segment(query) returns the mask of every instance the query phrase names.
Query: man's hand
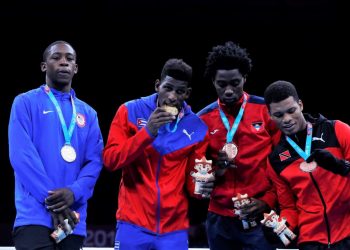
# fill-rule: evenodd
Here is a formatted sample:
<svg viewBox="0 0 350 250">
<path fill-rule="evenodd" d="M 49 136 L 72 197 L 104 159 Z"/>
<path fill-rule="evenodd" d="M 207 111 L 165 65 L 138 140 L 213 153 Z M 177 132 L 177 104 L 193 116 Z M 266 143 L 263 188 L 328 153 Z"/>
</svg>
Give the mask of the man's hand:
<svg viewBox="0 0 350 250">
<path fill-rule="evenodd" d="M 203 198 L 210 198 L 210 195 L 212 191 L 213 191 L 215 178 L 213 174 L 212 176 L 207 179 L 206 182 L 201 182 L 200 188 L 199 189 L 199 193 L 201 193 Z"/>
<path fill-rule="evenodd" d="M 237 168 L 237 167 L 232 160 L 230 162 L 229 160 L 226 152 L 222 150 L 221 149 L 218 153 L 217 161 L 216 162 L 216 166 L 220 168 L 216 170 L 216 176 L 223 176 L 226 171 L 226 169 L 231 168 Z"/>
<path fill-rule="evenodd" d="M 154 111 L 150 116 L 146 126 L 149 131 L 153 136 L 157 136 L 158 134 L 158 129 L 162 126 L 166 124 L 171 122 L 176 119 L 176 116 L 173 115 L 168 112 L 166 112 L 164 108 L 159 107 L 154 110 Z"/>
<path fill-rule="evenodd" d="M 243 218 L 256 218 L 256 217 L 269 209 L 269 206 L 263 201 L 259 200 L 255 198 L 250 198 L 250 203 L 243 205 L 240 209 L 241 213 L 240 217 Z"/>
<path fill-rule="evenodd" d="M 62 225 L 61 226 L 63 230 L 67 235 L 70 230 L 70 229 L 65 225 L 64 220 L 67 219 L 70 226 L 72 230 L 75 228 L 76 224 L 80 223 L 79 222 L 79 218 L 78 218 L 76 213 L 69 208 L 67 208 L 62 211 L 63 212 L 57 213 L 50 211 L 50 212 L 55 230 L 56 229 L 58 228 L 58 225 Z"/>
<path fill-rule="evenodd" d="M 75 201 L 73 192 L 70 189 L 66 188 L 59 188 L 61 189 L 51 190 L 53 191 L 48 191 L 48 196 L 45 200 L 45 202 L 47 209 L 56 213 L 60 213 L 71 206 L 74 202 Z"/>
<path fill-rule="evenodd" d="M 346 161 L 335 157 L 328 151 L 324 149 L 315 149 L 311 154 L 306 160 L 306 162 L 316 161 L 317 165 L 327 170 L 339 175 L 346 176 L 350 171 L 350 166 L 349 162 Z"/>
</svg>

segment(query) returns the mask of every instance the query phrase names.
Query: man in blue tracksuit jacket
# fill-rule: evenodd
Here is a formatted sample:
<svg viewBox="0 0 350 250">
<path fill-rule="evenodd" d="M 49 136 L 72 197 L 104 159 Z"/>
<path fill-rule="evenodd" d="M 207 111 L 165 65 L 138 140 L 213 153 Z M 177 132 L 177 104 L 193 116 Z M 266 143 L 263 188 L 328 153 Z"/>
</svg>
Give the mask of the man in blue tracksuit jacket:
<svg viewBox="0 0 350 250">
<path fill-rule="evenodd" d="M 94 187 L 102 167 L 102 158 L 103 142 L 96 112 L 92 107 L 77 98 L 74 91 L 71 87 L 72 78 L 77 73 L 76 54 L 72 46 L 65 41 L 56 41 L 46 48 L 41 66 L 42 71 L 46 73 L 46 83 L 40 87 L 21 94 L 16 97 L 12 106 L 9 124 L 9 154 L 15 177 L 15 193 L 16 217 L 14 224 L 13 238 L 16 249 L 45 249 L 49 250 L 62 249 L 77 250 L 82 247 L 86 231 L 87 201 L 92 196 Z M 68 236 L 61 240 L 65 235 L 52 234 L 59 224 L 63 225 L 62 229 Z M 68 225 L 64 225 L 65 219 Z"/>
</svg>

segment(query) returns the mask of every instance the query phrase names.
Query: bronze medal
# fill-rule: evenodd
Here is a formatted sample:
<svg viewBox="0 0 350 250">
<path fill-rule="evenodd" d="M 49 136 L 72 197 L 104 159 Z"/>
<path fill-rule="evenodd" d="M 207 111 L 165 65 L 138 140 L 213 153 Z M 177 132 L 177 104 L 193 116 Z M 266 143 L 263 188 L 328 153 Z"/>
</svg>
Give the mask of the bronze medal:
<svg viewBox="0 0 350 250">
<path fill-rule="evenodd" d="M 228 157 L 229 161 L 232 161 L 236 156 L 238 152 L 238 150 L 237 146 L 233 143 L 226 143 L 222 149 L 222 150 L 226 152 Z"/>
<path fill-rule="evenodd" d="M 304 163 L 303 161 L 300 165 L 300 169 L 305 172 L 311 172 L 316 169 L 317 165 L 318 164 L 314 161 L 313 161 L 309 163 L 308 163 L 304 161 Z"/>
<path fill-rule="evenodd" d="M 67 144 L 65 145 L 61 148 L 61 155 L 64 160 L 68 162 L 72 162 L 75 161 L 76 157 L 76 153 L 74 148 L 71 145 Z"/>
</svg>

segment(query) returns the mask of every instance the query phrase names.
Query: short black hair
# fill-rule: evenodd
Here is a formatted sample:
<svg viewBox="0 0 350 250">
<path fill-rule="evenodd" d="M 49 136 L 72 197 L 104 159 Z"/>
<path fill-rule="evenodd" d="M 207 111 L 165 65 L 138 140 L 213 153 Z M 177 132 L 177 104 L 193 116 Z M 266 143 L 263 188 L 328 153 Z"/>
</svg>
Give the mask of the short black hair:
<svg viewBox="0 0 350 250">
<path fill-rule="evenodd" d="M 183 61 L 183 59 L 171 58 L 166 61 L 164 65 L 161 74 L 161 78 L 160 76 L 161 81 L 167 76 L 169 76 L 173 78 L 178 80 L 185 81 L 190 85 L 192 78 L 192 67 Z"/>
<path fill-rule="evenodd" d="M 281 80 L 279 80 L 272 83 L 268 86 L 264 92 L 264 96 L 265 102 L 268 105 L 272 103 L 273 102 L 279 102 L 284 100 L 291 96 L 295 99 L 293 100 L 299 101 L 299 97 L 296 89 L 294 85 L 291 83 L 287 81 Z"/>
<path fill-rule="evenodd" d="M 251 71 L 252 65 L 252 61 L 249 57 L 249 55 L 246 50 L 247 49 L 242 48 L 237 44 L 231 41 L 227 41 L 224 45 L 220 45 L 214 46 L 208 54 L 206 63 L 205 76 L 209 79 L 214 79 L 217 70 L 222 69 L 228 70 L 233 69 L 238 69 L 241 74 L 245 77 Z"/>
<path fill-rule="evenodd" d="M 53 42 L 47 46 L 48 47 L 44 50 L 43 55 L 43 59 L 44 63 L 46 61 L 49 54 L 49 52 L 53 46 L 57 45 L 58 44 L 66 44 L 73 48 L 75 55 L 76 57 L 76 53 L 72 45 L 69 43 L 65 41 L 61 40 L 56 40 L 58 41 Z"/>
</svg>

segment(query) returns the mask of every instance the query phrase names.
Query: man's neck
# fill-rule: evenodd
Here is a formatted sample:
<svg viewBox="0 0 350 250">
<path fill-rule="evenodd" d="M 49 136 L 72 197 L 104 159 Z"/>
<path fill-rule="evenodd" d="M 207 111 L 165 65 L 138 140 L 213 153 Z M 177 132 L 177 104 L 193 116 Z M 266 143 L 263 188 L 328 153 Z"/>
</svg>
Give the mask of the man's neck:
<svg viewBox="0 0 350 250">
<path fill-rule="evenodd" d="M 47 82 L 47 84 L 49 87 L 61 92 L 68 93 L 70 92 L 71 88 L 71 84 L 55 84 L 51 82 Z"/>
</svg>

